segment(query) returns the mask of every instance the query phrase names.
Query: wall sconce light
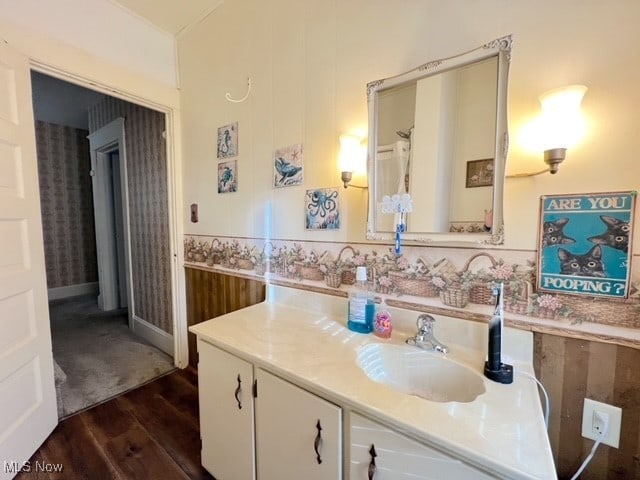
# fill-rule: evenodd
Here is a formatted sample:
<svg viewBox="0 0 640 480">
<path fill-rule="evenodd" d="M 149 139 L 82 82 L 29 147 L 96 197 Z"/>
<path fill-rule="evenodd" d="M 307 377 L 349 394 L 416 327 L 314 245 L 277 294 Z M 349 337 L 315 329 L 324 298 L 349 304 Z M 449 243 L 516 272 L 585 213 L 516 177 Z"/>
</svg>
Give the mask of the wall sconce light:
<svg viewBox="0 0 640 480">
<path fill-rule="evenodd" d="M 340 143 L 339 159 L 338 161 L 341 172 L 341 179 L 345 188 L 350 187 L 365 189 L 368 187 L 350 184 L 354 172 L 358 172 L 362 173 L 366 172 L 366 148 L 362 138 L 354 135 L 343 134 L 339 137 Z"/>
<path fill-rule="evenodd" d="M 541 142 L 544 153 L 544 161 L 549 167 L 538 172 L 509 175 L 506 177 L 526 177 L 533 176 L 548 172 L 555 175 L 558 171 L 559 165 L 565 158 L 567 150 L 579 142 L 584 134 L 585 128 L 580 109 L 582 100 L 587 90 L 584 85 L 573 85 L 555 89 L 542 94 L 539 98 L 541 105 L 541 115 L 539 119 Z"/>
</svg>

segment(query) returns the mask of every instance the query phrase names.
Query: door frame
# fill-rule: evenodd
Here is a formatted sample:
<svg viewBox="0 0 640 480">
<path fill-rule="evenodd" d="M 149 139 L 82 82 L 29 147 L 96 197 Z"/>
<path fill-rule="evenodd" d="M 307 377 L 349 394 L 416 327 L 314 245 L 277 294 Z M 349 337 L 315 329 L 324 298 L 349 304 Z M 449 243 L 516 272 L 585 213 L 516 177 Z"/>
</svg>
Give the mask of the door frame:
<svg viewBox="0 0 640 480">
<path fill-rule="evenodd" d="M 170 266 L 172 287 L 173 347 L 174 364 L 179 368 L 185 368 L 188 364 L 188 347 L 186 309 L 186 290 L 184 274 L 180 274 L 184 261 L 183 237 L 184 237 L 182 202 L 182 190 L 180 112 L 178 108 L 149 100 L 132 93 L 125 92 L 108 84 L 98 82 L 30 57 L 30 69 L 44 74 L 148 108 L 161 112 L 165 115 L 165 142 L 167 165 L 167 173 L 169 232 L 169 237 L 171 262 Z"/>
<path fill-rule="evenodd" d="M 109 202 L 109 191 L 111 187 L 110 175 L 112 171 L 110 164 L 110 153 L 119 150 L 119 164 L 121 201 L 123 212 L 125 278 L 129 326 L 133 330 L 132 320 L 134 313 L 134 293 L 132 289 L 131 275 L 132 267 L 130 251 L 131 240 L 129 225 L 130 220 L 126 145 L 125 140 L 125 118 L 119 117 L 88 136 L 90 146 L 91 168 L 96 236 L 96 247 L 100 293 L 98 299 L 98 304 L 101 309 L 110 310 L 119 308 L 118 299 L 118 269 L 114 266 L 117 260 L 112 253 L 116 251 L 115 228 L 111 207 L 116 208 L 117 202 Z"/>
</svg>

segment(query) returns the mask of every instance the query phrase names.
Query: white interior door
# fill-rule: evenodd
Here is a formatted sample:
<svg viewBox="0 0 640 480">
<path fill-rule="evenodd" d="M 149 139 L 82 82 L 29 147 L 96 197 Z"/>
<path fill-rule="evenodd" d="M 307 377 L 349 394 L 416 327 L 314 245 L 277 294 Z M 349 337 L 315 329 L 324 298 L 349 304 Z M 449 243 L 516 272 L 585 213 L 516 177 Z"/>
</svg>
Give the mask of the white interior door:
<svg viewBox="0 0 640 480">
<path fill-rule="evenodd" d="M 133 292 L 131 288 L 131 270 L 128 201 L 126 158 L 126 146 L 124 134 L 124 118 L 118 118 L 88 136 L 91 155 L 93 196 L 95 218 L 97 261 L 100 293 L 98 297 L 98 307 L 103 310 L 111 310 L 128 306 L 129 322 L 131 326 L 134 313 Z"/>
<path fill-rule="evenodd" d="M 0 321 L 0 479 L 12 478 L 23 463 L 29 459 L 57 424 L 51 339 L 47 299 L 44 255 L 38 185 L 34 124 L 31 97 L 30 70 L 27 58 L 5 45 L 0 45 Z"/>
<path fill-rule="evenodd" d="M 119 153 L 117 150 L 109 154 L 112 174 L 111 177 L 113 189 L 113 209 L 116 251 L 118 282 L 118 308 L 127 308 L 127 286 L 125 240 L 124 218 L 123 191 L 121 183 L 121 170 Z"/>
</svg>

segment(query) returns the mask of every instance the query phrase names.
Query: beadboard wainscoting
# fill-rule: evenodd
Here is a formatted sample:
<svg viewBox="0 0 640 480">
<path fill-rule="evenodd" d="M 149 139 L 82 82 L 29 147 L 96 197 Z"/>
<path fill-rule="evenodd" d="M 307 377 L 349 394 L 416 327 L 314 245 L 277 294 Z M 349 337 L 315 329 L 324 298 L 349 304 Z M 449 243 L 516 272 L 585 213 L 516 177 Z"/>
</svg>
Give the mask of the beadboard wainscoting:
<svg viewBox="0 0 640 480">
<path fill-rule="evenodd" d="M 640 465 L 638 452 L 640 433 L 640 378 L 637 367 L 640 363 L 640 350 L 620 345 L 561 336 L 534 331 L 534 365 L 538 376 L 548 390 L 551 398 L 550 439 L 560 479 L 568 479 L 577 469 L 594 442 L 581 438 L 582 401 L 586 397 L 620 406 L 624 410 L 619 450 L 603 445 L 581 478 L 585 480 L 605 479 L 614 480 L 637 478 L 640 474 Z M 265 297 L 264 282 L 241 274 L 230 274 L 215 272 L 207 268 L 186 266 L 186 278 L 188 319 L 190 325 L 263 301 Z M 190 364 L 196 366 L 195 337 L 190 333 Z"/>
<path fill-rule="evenodd" d="M 209 319 L 264 301 L 265 297 L 265 283 L 260 280 L 244 278 L 237 276 L 221 274 L 195 268 L 185 268 L 186 282 L 187 314 L 188 327 Z M 189 364 L 197 368 L 196 336 L 192 333 L 188 333 L 189 349 Z"/>
<path fill-rule="evenodd" d="M 535 333 L 534 338 L 534 366 L 538 377 L 546 387 L 551 398 L 550 440 L 560 479 L 569 479 L 578 468 L 591 449 L 594 441 L 581 438 L 582 413 L 584 397 L 615 405 L 623 409 L 619 450 L 602 444 L 593 459 L 580 478 L 584 480 L 619 480 L 640 478 L 640 374 L 638 370 L 640 363 L 640 350 L 623 346 L 540 333 Z"/>
</svg>

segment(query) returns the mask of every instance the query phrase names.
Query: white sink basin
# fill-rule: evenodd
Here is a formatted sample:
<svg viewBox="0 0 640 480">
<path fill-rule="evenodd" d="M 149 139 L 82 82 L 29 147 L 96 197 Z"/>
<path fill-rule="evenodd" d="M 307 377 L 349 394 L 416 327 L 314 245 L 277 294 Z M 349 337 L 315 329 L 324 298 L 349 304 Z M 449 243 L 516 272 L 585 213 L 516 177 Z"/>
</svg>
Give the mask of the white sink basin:
<svg viewBox="0 0 640 480">
<path fill-rule="evenodd" d="M 370 379 L 404 393 L 417 396 L 434 402 L 459 402 L 464 403 L 474 401 L 477 397 L 485 392 L 483 377 L 477 373 L 466 367 L 456 363 L 439 353 L 425 351 L 413 346 L 401 345 L 379 344 L 375 343 L 361 347 L 358 352 L 358 364 Z"/>
</svg>

